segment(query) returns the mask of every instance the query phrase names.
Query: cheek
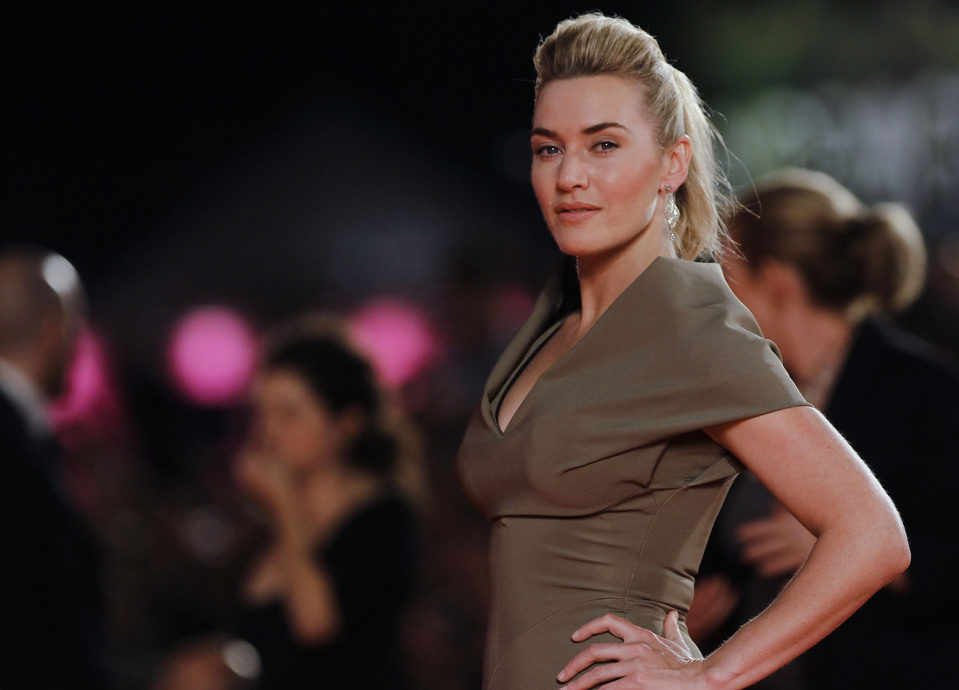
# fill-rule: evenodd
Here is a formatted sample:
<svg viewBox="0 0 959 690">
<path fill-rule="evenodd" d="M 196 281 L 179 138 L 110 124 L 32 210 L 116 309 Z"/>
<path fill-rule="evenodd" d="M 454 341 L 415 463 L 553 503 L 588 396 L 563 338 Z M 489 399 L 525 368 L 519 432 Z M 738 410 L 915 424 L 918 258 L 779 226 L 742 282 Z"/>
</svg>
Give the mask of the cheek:
<svg viewBox="0 0 959 690">
<path fill-rule="evenodd" d="M 298 437 L 298 442 L 305 452 L 313 454 L 325 455 L 336 446 L 335 429 L 321 420 L 311 419 L 309 422 L 302 425 Z"/>
<path fill-rule="evenodd" d="M 601 178 L 605 195 L 608 201 L 615 204 L 626 214 L 645 225 L 652 219 L 658 204 L 658 188 L 653 178 L 653 171 L 647 166 L 640 168 L 617 169 L 609 170 Z"/>
<path fill-rule="evenodd" d="M 553 197 L 553 191 L 555 187 L 549 169 L 541 163 L 534 162 L 531 167 L 531 172 L 530 177 L 533 190 L 541 209 L 545 213 L 548 209 Z"/>
<path fill-rule="evenodd" d="M 313 455 L 322 444 L 319 432 L 314 425 L 303 419 L 290 417 L 281 419 L 273 419 L 268 427 L 268 442 L 271 448 L 279 455 L 286 459 L 293 460 L 299 460 Z"/>
</svg>

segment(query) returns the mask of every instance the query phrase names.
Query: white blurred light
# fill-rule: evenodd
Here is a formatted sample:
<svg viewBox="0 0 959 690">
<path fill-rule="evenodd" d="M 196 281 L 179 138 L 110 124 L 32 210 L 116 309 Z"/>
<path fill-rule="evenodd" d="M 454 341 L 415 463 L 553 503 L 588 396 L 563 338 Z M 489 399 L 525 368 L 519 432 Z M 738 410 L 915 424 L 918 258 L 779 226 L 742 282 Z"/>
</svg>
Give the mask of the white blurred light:
<svg viewBox="0 0 959 690">
<path fill-rule="evenodd" d="M 60 254 L 51 254 L 43 260 L 41 267 L 41 273 L 44 279 L 58 295 L 64 296 L 76 292 L 80 284 L 79 275 L 71 263 Z"/>
<path fill-rule="evenodd" d="M 233 639 L 224 644 L 221 653 L 224 662 L 231 671 L 241 678 L 248 680 L 253 680 L 259 677 L 262 665 L 259 653 L 253 645 L 243 640 Z"/>
</svg>

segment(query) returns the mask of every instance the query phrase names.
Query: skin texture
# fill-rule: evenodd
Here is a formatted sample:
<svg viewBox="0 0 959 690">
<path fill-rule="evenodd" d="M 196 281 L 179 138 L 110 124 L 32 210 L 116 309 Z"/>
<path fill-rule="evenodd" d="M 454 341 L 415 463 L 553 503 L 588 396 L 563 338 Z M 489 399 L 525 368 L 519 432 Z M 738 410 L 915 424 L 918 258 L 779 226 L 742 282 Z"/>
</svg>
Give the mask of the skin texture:
<svg viewBox="0 0 959 690">
<path fill-rule="evenodd" d="M 346 457 L 346 451 L 366 421 L 360 412 L 351 408 L 335 414 L 296 371 L 270 368 L 259 375 L 252 396 L 254 422 L 251 435 L 234 468 L 234 478 L 242 491 L 265 510 L 274 539 L 250 570 L 241 588 L 241 597 L 254 606 L 278 599 L 283 603 L 293 635 L 305 646 L 316 645 L 335 638 L 341 628 L 340 612 L 331 578 L 314 556 L 315 546 L 329 536 L 350 512 L 382 490 L 379 479 L 352 469 Z M 221 641 L 202 640 L 183 647 L 169 658 L 153 690 L 191 690 L 198 687 L 227 688 L 234 681 L 221 656 Z"/>
<path fill-rule="evenodd" d="M 640 640 L 639 652 L 606 667 L 623 681 L 612 688 L 744 688 L 775 670 L 833 630 L 879 588 L 908 566 L 909 553 L 902 525 L 888 497 L 851 448 L 816 410 L 799 406 L 706 429 L 712 437 L 739 457 L 818 540 L 794 578 L 767 610 L 747 624 L 705 660 L 692 660 L 688 649 L 671 633 L 668 621 L 663 636 L 650 641 Z M 564 668 L 559 680 L 566 680 L 596 661 L 617 659 L 601 646 L 587 648 Z M 590 635 L 607 630 L 621 637 L 643 635 L 626 622 L 614 622 L 605 617 L 584 626 Z M 586 674 L 564 687 L 573 690 L 598 687 Z"/>
<path fill-rule="evenodd" d="M 350 469 L 344 451 L 362 426 L 362 416 L 350 409 L 336 414 L 314 393 L 296 372 L 277 368 L 261 375 L 255 388 L 253 399 L 256 420 L 252 440 L 238 462 L 236 476 L 241 487 L 268 511 L 276 540 L 254 569 L 243 588 L 246 598 L 255 602 L 264 602 L 277 597 L 283 600 L 294 632 L 304 644 L 315 644 L 336 636 L 340 620 L 331 579 L 311 555 L 315 545 L 333 531 L 341 518 L 377 490 L 376 479 Z"/>
<path fill-rule="evenodd" d="M 615 76 L 597 76 L 554 81 L 540 91 L 533 119 L 531 182 L 546 223 L 561 252 L 577 257 L 583 309 L 570 315 L 515 381 L 501 404 L 499 422 L 504 429 L 540 374 L 580 340 L 614 299 L 658 256 L 677 256 L 666 232 L 663 211 L 666 185 L 676 191 L 685 179 L 690 155 L 689 139 L 684 136 L 665 150 L 656 143 L 653 125 L 646 114 L 639 88 L 635 82 Z"/>
<path fill-rule="evenodd" d="M 66 375 L 82 325 L 84 300 L 82 287 L 74 268 L 60 255 L 12 251 L 0 256 L 0 356 L 15 366 L 34 384 L 45 398 L 52 400 L 65 391 Z M 44 269 L 51 262 L 60 269 L 56 277 L 61 279 L 50 283 Z"/>
<path fill-rule="evenodd" d="M 807 400 L 822 410 L 826 407 L 831 389 L 855 330 L 855 324 L 843 313 L 821 307 L 815 303 L 798 269 L 789 264 L 769 257 L 753 268 L 737 257 L 726 256 L 723 262 L 724 273 L 733 291 L 754 315 L 765 336 L 774 341 L 780 349 L 786 369 L 803 392 Z"/>
<path fill-rule="evenodd" d="M 288 472 L 294 474 L 306 474 L 316 469 L 335 467 L 351 432 L 345 419 L 333 414 L 324 401 L 318 398 L 296 372 L 279 369 L 266 372 L 258 377 L 253 394 L 253 402 L 255 413 L 254 443 L 262 453 L 271 455 Z"/>
<path fill-rule="evenodd" d="M 572 635 L 577 642 L 608 630 L 625 643 L 592 645 L 572 659 L 557 677 L 564 683 L 597 661 L 610 661 L 567 683 L 567 690 L 647 688 L 744 688 L 775 670 L 825 636 L 876 591 L 908 565 L 909 552 L 900 520 L 887 496 L 852 449 L 814 409 L 791 408 L 704 430 L 743 461 L 817 540 L 807 560 L 778 599 L 706 660 L 695 660 L 679 634 L 675 614 L 668 616 L 662 637 L 610 614 L 587 623 Z M 685 179 L 691 149 L 685 136 L 663 149 L 657 145 L 638 84 L 616 76 L 591 76 L 551 82 L 542 89 L 533 116 L 531 180 L 546 223 L 560 250 L 577 258 L 582 308 L 568 317 L 512 385 L 501 406 L 499 424 L 504 429 L 538 377 L 588 331 L 607 307 L 658 256 L 676 256 L 666 233 L 662 210 L 666 184 L 675 191 Z"/>
<path fill-rule="evenodd" d="M 655 244 L 660 252 L 667 250 L 662 218 L 663 188 L 671 166 L 672 153 L 663 151 L 657 143 L 652 123 L 645 114 L 640 92 L 635 83 L 616 76 L 596 76 L 557 81 L 546 85 L 540 94 L 534 115 L 531 176 L 533 188 L 547 225 L 560 250 L 584 261 L 594 257 L 612 258 L 638 248 L 648 231 L 651 248 Z"/>
<path fill-rule="evenodd" d="M 816 542 L 816 538 L 782 506 L 777 504 L 766 518 L 746 523 L 739 528 L 736 536 L 741 548 L 744 561 L 753 566 L 762 576 L 771 577 L 789 574 L 799 568 L 805 561 Z"/>
</svg>

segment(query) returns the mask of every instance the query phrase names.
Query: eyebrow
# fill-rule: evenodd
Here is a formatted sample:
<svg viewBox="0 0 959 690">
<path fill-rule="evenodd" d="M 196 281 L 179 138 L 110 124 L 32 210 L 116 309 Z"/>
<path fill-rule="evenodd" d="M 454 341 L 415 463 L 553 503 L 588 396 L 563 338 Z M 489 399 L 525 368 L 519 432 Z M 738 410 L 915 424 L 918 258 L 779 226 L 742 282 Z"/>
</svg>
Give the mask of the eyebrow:
<svg viewBox="0 0 959 690">
<path fill-rule="evenodd" d="M 585 128 L 581 130 L 582 134 L 589 135 L 594 134 L 606 129 L 613 128 L 618 128 L 629 132 L 630 130 L 622 124 L 615 122 L 602 122 Z M 539 135 L 551 138 L 558 138 L 558 134 L 554 131 L 541 127 L 536 127 L 531 130 L 531 135 Z"/>
</svg>

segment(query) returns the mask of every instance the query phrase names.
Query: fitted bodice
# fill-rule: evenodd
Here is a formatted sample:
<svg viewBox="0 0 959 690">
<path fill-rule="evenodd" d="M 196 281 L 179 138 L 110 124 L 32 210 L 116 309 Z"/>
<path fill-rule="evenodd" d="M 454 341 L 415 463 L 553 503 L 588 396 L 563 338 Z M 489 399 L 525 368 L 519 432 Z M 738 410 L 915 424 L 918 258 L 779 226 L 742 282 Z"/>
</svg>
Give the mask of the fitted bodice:
<svg viewBox="0 0 959 690">
<path fill-rule="evenodd" d="M 708 426 L 805 403 L 781 366 L 775 347 L 762 337 L 751 315 L 732 295 L 717 266 L 660 257 L 632 282 L 577 344 L 541 374 L 503 432 L 496 421 L 496 408 L 507 387 L 549 334 L 571 300 L 572 285 L 557 273 L 542 293 L 531 316 L 494 367 L 461 447 L 458 462 L 465 490 L 492 522 L 490 543 L 492 598 L 484 683 L 487 688 L 556 688 L 555 674 L 581 647 L 569 641 L 570 632 L 590 619 L 611 610 L 659 633 L 667 611 L 677 609 L 683 618 L 691 600 L 694 577 L 715 515 L 739 463 L 701 430 Z"/>
</svg>

